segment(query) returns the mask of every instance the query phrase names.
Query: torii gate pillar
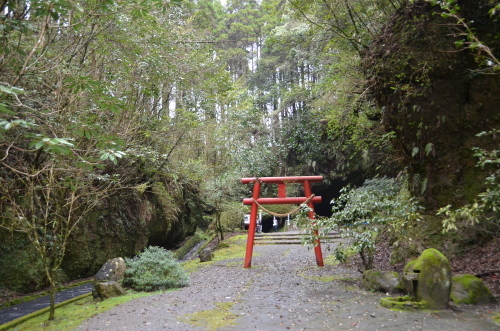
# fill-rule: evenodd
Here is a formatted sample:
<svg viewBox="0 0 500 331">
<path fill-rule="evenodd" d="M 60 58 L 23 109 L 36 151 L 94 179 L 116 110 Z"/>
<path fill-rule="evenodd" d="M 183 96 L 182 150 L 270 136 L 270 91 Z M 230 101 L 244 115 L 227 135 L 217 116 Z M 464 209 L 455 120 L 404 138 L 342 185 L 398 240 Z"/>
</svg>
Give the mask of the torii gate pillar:
<svg viewBox="0 0 500 331">
<path fill-rule="evenodd" d="M 322 182 L 323 176 L 298 176 L 294 177 L 272 177 L 250 178 L 242 178 L 242 184 L 248 184 L 253 183 L 253 189 L 252 198 L 243 200 L 244 205 L 251 205 L 250 220 L 247 242 L 244 268 L 251 268 L 251 263 L 253 251 L 257 215 L 258 207 L 257 203 L 261 205 L 268 204 L 300 204 L 309 200 L 308 205 L 310 207 L 309 218 L 313 223 L 315 218 L 314 207 L 314 203 L 321 203 L 321 197 L 315 197 L 309 199 L 312 195 L 312 191 L 310 185 L 311 182 Z M 278 198 L 260 198 L 261 184 L 263 183 L 278 184 Z M 286 197 L 286 183 L 303 183 L 304 189 L 305 197 Z M 315 240 L 314 247 L 317 266 L 322 267 L 324 266 L 319 238 Z M 315 234 L 318 234 L 315 229 Z"/>
</svg>

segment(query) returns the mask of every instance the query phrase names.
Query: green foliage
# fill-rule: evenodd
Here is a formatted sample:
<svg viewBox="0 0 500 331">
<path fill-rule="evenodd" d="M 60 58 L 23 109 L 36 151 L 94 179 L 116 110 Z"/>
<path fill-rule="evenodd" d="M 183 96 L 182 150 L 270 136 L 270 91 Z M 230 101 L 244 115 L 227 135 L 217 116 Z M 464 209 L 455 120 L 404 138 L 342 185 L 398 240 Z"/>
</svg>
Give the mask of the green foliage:
<svg viewBox="0 0 500 331">
<path fill-rule="evenodd" d="M 190 16 L 195 10 L 192 3 L 177 0 L 85 1 L 59 0 L 9 1 L 0 3 L 0 173 L 0 225 L 10 230 L 29 232 L 46 272 L 53 273 L 55 285 L 59 266 L 67 251 L 67 239 L 85 227 L 86 217 L 94 207 L 105 208 L 100 202 L 111 190 L 123 201 L 130 201 L 130 188 L 150 181 L 160 219 L 164 216 L 173 224 L 181 218 L 175 217 L 184 202 L 187 206 L 181 217 L 195 219 L 199 211 L 198 200 L 183 197 L 199 194 L 199 180 L 205 168 L 200 166 L 200 149 L 205 150 L 196 130 L 205 119 L 203 112 L 213 113 L 215 96 L 231 88 L 224 68 L 207 56 L 211 49 L 209 45 L 180 43 L 187 40 L 198 40 L 199 29 L 190 25 Z M 110 232 L 119 233 L 132 231 L 136 216 L 144 221 L 148 205 L 136 213 L 120 208 L 106 210 L 90 232 L 99 229 L 97 241 L 101 242 Z M 82 260 L 68 262 L 91 274 L 93 265 L 80 266 L 101 253 L 87 253 Z M 129 244 L 140 248 L 151 229 L 144 227 L 137 242 Z M 182 237 L 185 227 L 195 227 L 187 219 L 176 236 Z M 37 282 L 46 282 L 45 274 L 39 274 Z M 145 200 L 151 196 L 149 190 L 141 199 Z M 123 250 L 115 246 L 109 250 Z M 81 240 L 88 246 L 90 240 Z M 125 184 L 118 190 L 118 183 Z"/>
<path fill-rule="evenodd" d="M 360 53 L 366 47 L 367 47 L 382 27 L 388 17 L 397 9 L 405 5 L 405 1 L 397 0 L 387 0 L 375 1 L 369 0 L 347 1 L 335 0 L 315 1 L 293 0 L 291 3 L 296 12 L 296 15 L 304 16 L 311 24 L 321 29 L 328 30 L 331 39 L 335 40 L 337 45 L 344 47 L 348 47 Z"/>
<path fill-rule="evenodd" d="M 476 227 L 493 238 L 498 238 L 500 235 L 500 150 L 497 149 L 487 150 L 480 148 L 473 148 L 474 154 L 478 159 L 477 166 L 484 170 L 487 174 L 485 181 L 486 190 L 480 193 L 474 202 L 452 210 L 452 206 L 448 205 L 439 209 L 437 215 L 443 215 L 443 232 L 457 231 L 460 228 Z M 494 141 L 500 132 L 500 130 L 496 129 L 491 131 L 478 133 L 477 137 L 490 136 Z"/>
<path fill-rule="evenodd" d="M 442 17 L 453 19 L 457 25 L 461 27 L 463 31 L 456 34 L 460 39 L 455 42 L 456 47 L 459 49 L 468 49 L 474 52 L 476 60 L 482 68 L 478 72 L 492 73 L 497 74 L 500 72 L 500 60 L 495 55 L 494 51 L 489 46 L 479 39 L 476 30 L 474 21 L 468 21 L 461 12 L 462 9 L 456 0 L 425 0 L 435 6 L 439 6 L 443 11 L 440 13 Z M 490 10 L 489 8 L 488 12 L 492 18 L 500 7 L 495 1 L 491 1 L 489 4 Z"/>
<path fill-rule="evenodd" d="M 339 198 L 332 200 L 332 206 L 333 213 L 331 217 L 318 219 L 315 225 L 309 222 L 308 233 L 310 243 L 316 238 L 314 231 L 319 229 L 319 236 L 334 230 L 339 231 L 340 236 L 347 239 L 347 244 L 338 246 L 334 255 L 343 261 L 351 249 L 359 253 L 362 261 L 361 270 L 367 270 L 373 268 L 373 257 L 375 252 L 376 236 L 384 230 L 396 233 L 400 239 L 405 239 L 405 230 L 408 225 L 420 217 L 418 204 L 408 196 L 408 192 L 405 186 L 406 181 L 383 177 L 365 181 L 364 186 L 354 189 L 348 186 L 342 189 Z"/>
<path fill-rule="evenodd" d="M 226 231 L 232 231 L 237 228 L 242 228 L 242 223 L 243 217 L 248 207 L 242 205 L 242 203 L 234 202 L 229 204 L 225 207 L 225 211 L 221 213 L 221 223 L 223 227 L 224 227 Z"/>
<path fill-rule="evenodd" d="M 392 160 L 386 157 L 390 146 L 388 139 L 384 139 L 381 125 L 378 121 L 381 111 L 366 96 L 364 73 L 359 68 L 360 55 L 383 25 L 385 18 L 402 5 L 403 1 L 310 1 L 294 0 L 281 12 L 279 24 L 272 30 L 265 42 L 256 72 L 251 77 L 251 85 L 266 92 L 257 93 L 258 108 L 270 113 L 269 121 L 276 124 L 271 127 L 271 140 L 265 146 L 273 146 L 271 160 L 281 166 L 273 172 L 288 173 L 311 173 L 320 169 L 333 178 L 344 177 L 354 171 L 364 171 L 371 167 L 383 167 Z"/>
<path fill-rule="evenodd" d="M 171 224 L 176 223 L 180 209 L 174 198 L 172 194 L 174 193 L 178 193 L 179 188 L 173 183 L 169 189 L 163 182 L 155 181 L 151 186 L 152 192 L 156 197 L 159 203 L 162 207 L 162 212 L 166 219 L 171 220 Z"/>
<path fill-rule="evenodd" d="M 35 149 L 39 149 L 42 148 L 46 150 L 44 151 L 51 152 L 57 154 L 62 154 L 67 155 L 71 154 L 71 147 L 74 147 L 74 144 L 68 141 L 72 139 L 65 138 L 67 139 L 61 138 L 43 138 L 37 141 L 33 141 L 29 146 Z"/>
<path fill-rule="evenodd" d="M 31 245 L 29 240 L 25 235 L 18 233 L 12 234 L 3 229 L 0 229 L 1 240 L 3 245 L 0 248 L 0 279 L 4 279 L 1 286 L 20 293 L 37 291 L 46 286 L 46 279 L 40 276 L 44 274 L 44 267 L 42 261 L 37 256 L 35 248 Z"/>
<path fill-rule="evenodd" d="M 127 267 L 122 285 L 130 287 L 138 291 L 153 291 L 188 286 L 190 280 L 179 263 L 175 259 L 172 252 L 166 250 L 160 247 L 150 246 L 133 258 L 125 260 Z"/>
</svg>

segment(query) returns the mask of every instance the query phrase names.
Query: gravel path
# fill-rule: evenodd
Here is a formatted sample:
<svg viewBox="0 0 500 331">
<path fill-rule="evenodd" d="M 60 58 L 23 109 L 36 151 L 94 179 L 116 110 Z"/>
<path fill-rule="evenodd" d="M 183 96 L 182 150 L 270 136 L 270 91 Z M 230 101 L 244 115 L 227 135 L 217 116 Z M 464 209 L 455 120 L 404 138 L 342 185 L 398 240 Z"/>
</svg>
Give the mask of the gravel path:
<svg viewBox="0 0 500 331">
<path fill-rule="evenodd" d="M 315 267 L 314 251 L 298 245 L 263 245 L 255 246 L 251 269 L 243 269 L 243 258 L 219 262 L 190 274 L 191 286 L 182 289 L 135 300 L 93 317 L 81 326 L 81 330 L 239 330 L 356 330 L 465 330 L 500 330 L 491 320 L 492 311 L 498 312 L 498 306 L 491 307 L 483 306 L 454 311 L 428 312 L 396 312 L 380 307 L 378 302 L 385 294 L 362 291 L 357 285 L 360 273 L 335 266 Z"/>
</svg>

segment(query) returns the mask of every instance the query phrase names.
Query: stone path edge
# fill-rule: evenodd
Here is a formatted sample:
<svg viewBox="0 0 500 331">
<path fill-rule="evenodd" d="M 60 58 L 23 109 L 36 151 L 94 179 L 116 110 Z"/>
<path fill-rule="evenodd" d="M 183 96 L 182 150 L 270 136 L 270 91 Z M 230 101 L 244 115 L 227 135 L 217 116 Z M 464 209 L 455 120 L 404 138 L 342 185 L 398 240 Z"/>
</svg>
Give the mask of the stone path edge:
<svg viewBox="0 0 500 331">
<path fill-rule="evenodd" d="M 29 314 L 20 317 L 4 324 L 0 325 L 0 331 L 4 331 L 14 327 L 25 322 L 30 319 L 37 317 L 46 313 L 50 310 L 50 307 L 46 307 L 44 308 Z M 83 299 L 93 294 L 91 293 L 88 293 L 81 295 L 65 301 L 57 304 L 55 306 L 56 309 L 75 302 Z"/>
</svg>

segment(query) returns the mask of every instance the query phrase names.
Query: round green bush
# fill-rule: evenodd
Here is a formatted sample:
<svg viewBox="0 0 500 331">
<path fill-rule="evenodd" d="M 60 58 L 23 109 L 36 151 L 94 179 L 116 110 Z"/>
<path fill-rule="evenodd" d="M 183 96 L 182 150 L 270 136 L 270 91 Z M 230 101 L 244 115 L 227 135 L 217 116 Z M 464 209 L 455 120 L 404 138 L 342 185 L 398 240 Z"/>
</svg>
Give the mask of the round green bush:
<svg viewBox="0 0 500 331">
<path fill-rule="evenodd" d="M 124 276 L 123 285 L 138 291 L 153 291 L 188 286 L 189 282 L 189 278 L 177 260 L 173 257 L 173 253 L 163 248 L 155 246 L 151 246 L 135 257 L 130 259 L 125 259 L 127 268 Z"/>
</svg>

